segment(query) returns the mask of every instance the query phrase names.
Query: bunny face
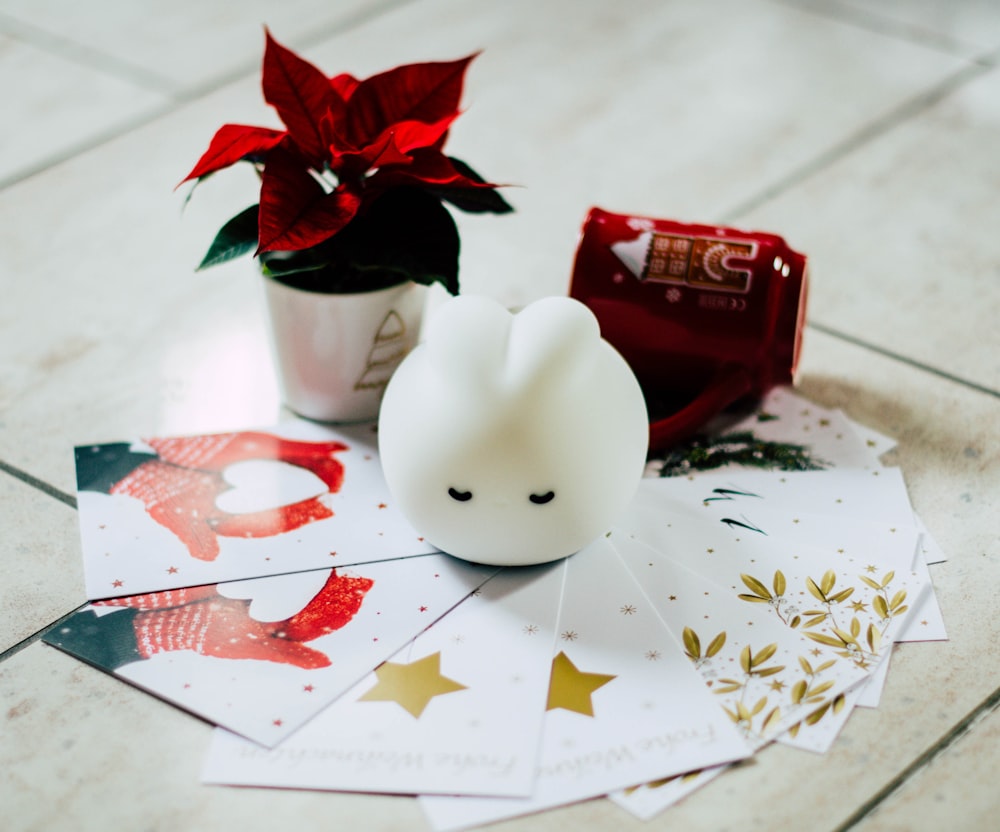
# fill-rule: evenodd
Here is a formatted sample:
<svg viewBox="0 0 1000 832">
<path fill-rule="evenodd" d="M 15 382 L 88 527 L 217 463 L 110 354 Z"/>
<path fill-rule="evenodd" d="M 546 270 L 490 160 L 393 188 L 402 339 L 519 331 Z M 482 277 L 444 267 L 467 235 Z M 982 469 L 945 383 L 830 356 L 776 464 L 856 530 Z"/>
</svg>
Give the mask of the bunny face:
<svg viewBox="0 0 1000 832">
<path fill-rule="evenodd" d="M 547 298 L 532 304 L 515 316 L 485 297 L 461 296 L 448 301 L 430 321 L 426 339 L 397 368 L 384 394 L 379 423 L 380 456 L 388 485 L 403 514 L 434 546 L 463 559 L 486 564 L 519 565 L 547 562 L 573 553 L 606 531 L 633 496 L 644 468 L 649 427 L 642 393 L 629 366 L 600 335 L 596 319 L 584 305 L 570 298 Z"/>
</svg>

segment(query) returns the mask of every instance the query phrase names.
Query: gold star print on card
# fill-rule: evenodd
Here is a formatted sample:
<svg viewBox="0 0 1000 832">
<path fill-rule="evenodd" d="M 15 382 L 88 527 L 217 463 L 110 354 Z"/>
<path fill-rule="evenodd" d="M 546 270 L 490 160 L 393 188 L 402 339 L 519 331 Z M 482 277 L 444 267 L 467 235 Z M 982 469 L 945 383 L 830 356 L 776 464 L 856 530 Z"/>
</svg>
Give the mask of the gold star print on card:
<svg viewBox="0 0 1000 832">
<path fill-rule="evenodd" d="M 377 682 L 370 690 L 360 697 L 358 701 L 394 701 L 418 719 L 431 700 L 437 696 L 466 689 L 466 686 L 442 675 L 440 671 L 440 651 L 408 664 L 385 662 L 375 670 Z"/>
<path fill-rule="evenodd" d="M 595 691 L 613 680 L 617 676 L 583 672 L 577 668 L 564 652 L 560 652 L 553 660 L 547 706 L 546 711 L 561 708 L 588 716 L 594 716 L 591 696 Z"/>
</svg>

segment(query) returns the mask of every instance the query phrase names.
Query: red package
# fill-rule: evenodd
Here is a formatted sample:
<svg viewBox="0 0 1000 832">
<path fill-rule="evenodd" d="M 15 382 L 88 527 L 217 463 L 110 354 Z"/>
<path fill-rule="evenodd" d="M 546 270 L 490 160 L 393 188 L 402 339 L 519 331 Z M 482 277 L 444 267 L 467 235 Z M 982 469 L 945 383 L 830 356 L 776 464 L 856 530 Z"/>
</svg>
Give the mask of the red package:
<svg viewBox="0 0 1000 832">
<path fill-rule="evenodd" d="M 782 238 L 774 234 L 616 214 L 592 207 L 584 225 L 571 280 L 570 295 L 586 304 L 598 317 L 603 337 L 621 353 L 634 371 L 644 391 L 650 413 L 650 448 L 656 452 L 693 434 L 722 409 L 745 396 L 760 396 L 775 386 L 793 382 L 802 346 L 808 283 L 806 256 L 792 250 Z"/>
</svg>

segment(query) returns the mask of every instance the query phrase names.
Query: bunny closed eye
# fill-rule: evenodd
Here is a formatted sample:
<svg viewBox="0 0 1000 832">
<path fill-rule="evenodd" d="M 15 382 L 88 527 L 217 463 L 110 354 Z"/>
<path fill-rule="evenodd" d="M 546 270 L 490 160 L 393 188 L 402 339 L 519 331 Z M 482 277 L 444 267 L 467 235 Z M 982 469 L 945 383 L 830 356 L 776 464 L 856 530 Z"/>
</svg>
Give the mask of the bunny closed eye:
<svg viewBox="0 0 1000 832">
<path fill-rule="evenodd" d="M 530 502 L 537 505 L 543 505 L 552 501 L 555 496 L 555 492 L 550 490 L 546 492 L 538 494 L 534 493 L 530 494 L 529 497 Z"/>
<path fill-rule="evenodd" d="M 449 487 L 448 493 L 451 498 L 459 502 L 468 502 L 473 496 L 471 491 L 461 491 L 453 487 Z"/>
</svg>

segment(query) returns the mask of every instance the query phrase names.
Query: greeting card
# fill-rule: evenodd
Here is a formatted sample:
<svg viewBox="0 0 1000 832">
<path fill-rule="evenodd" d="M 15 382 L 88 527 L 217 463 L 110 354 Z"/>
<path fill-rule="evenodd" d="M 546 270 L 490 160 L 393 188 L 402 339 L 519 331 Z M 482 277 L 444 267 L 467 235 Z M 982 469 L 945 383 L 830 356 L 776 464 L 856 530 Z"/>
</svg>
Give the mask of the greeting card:
<svg viewBox="0 0 1000 832">
<path fill-rule="evenodd" d="M 297 420 L 270 431 L 253 431 L 86 446 L 76 448 L 79 513 L 87 597 L 93 599 L 138 594 L 261 576 L 355 564 L 433 552 L 396 510 L 382 477 L 374 435 L 370 426 L 334 430 Z"/>
<path fill-rule="evenodd" d="M 556 621 L 567 562 L 557 564 L 501 571 L 444 617 L 278 746 L 269 750 L 220 730 L 216 732 L 203 772 L 203 780 L 212 783 L 400 793 L 438 793 L 512 796 L 528 796 L 533 788 L 555 636 Z"/>
<path fill-rule="evenodd" d="M 116 598 L 88 605 L 47 634 L 44 641 L 181 707 L 262 744 L 274 746 L 485 582 L 497 569 L 471 565 L 443 555 L 428 555 L 343 569 L 323 570 Z"/>
<path fill-rule="evenodd" d="M 623 787 L 743 758 L 751 752 L 740 732 L 706 690 L 703 681 L 658 615 L 608 538 L 602 538 L 568 560 L 566 581 L 559 619 L 557 651 L 553 661 L 535 792 L 530 799 L 506 798 L 422 797 L 422 804 L 437 829 L 460 829 L 592 797 Z"/>
<path fill-rule="evenodd" d="M 882 466 L 877 458 L 893 446 L 892 441 L 873 432 L 862 430 L 839 411 L 823 408 L 802 398 L 787 388 L 776 388 L 770 392 L 749 412 L 725 413 L 707 425 L 703 434 L 671 450 L 660 459 L 651 460 L 647 467 L 647 475 L 669 477 L 722 470 L 758 470 L 813 471 L 841 468 L 874 469 Z"/>
<path fill-rule="evenodd" d="M 728 764 L 708 768 L 656 780 L 610 793 L 607 797 L 616 804 L 641 820 L 648 821 L 664 810 L 713 780 L 729 768 Z"/>
<path fill-rule="evenodd" d="M 796 726 L 805 731 L 818 732 L 823 718 L 840 710 L 844 694 L 868 678 L 870 670 L 830 645 L 817 641 L 762 610 L 760 604 L 750 603 L 692 570 L 661 550 L 654 549 L 629 533 L 617 533 L 610 539 L 660 616 L 674 634 L 680 636 L 685 654 L 705 681 L 707 688 L 753 748 L 759 748 Z"/>
</svg>

